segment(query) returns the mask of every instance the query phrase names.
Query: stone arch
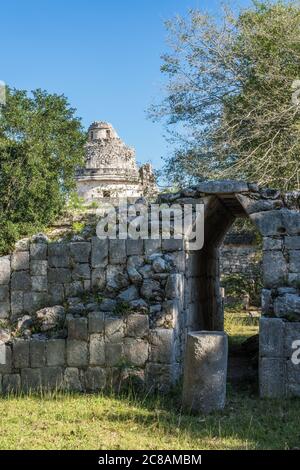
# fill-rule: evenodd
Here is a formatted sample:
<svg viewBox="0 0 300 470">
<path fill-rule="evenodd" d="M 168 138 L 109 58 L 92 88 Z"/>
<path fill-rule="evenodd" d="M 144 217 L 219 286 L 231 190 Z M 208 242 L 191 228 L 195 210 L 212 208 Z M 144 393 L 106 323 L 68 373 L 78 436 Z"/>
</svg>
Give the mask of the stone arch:
<svg viewBox="0 0 300 470">
<path fill-rule="evenodd" d="M 260 324 L 260 396 L 279 396 L 300 394 L 300 372 L 291 364 L 292 346 L 292 338 L 300 340 L 300 213 L 299 209 L 300 193 L 296 191 L 285 193 L 276 190 L 260 188 L 255 184 L 235 181 L 207 181 L 172 196 L 172 203 L 203 202 L 205 206 L 204 246 L 201 250 L 194 252 L 186 252 L 186 264 L 184 276 L 185 292 L 183 312 L 185 332 L 201 330 L 223 330 L 223 310 L 220 292 L 220 281 L 218 249 L 225 235 L 236 217 L 249 217 L 263 237 L 263 264 L 262 317 Z"/>
</svg>

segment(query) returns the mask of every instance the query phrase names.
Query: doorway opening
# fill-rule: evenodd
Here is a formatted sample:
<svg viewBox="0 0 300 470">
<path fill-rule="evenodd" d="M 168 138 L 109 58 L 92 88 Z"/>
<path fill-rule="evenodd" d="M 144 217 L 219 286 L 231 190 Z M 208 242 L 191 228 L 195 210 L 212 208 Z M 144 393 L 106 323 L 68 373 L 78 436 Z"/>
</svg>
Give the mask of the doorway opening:
<svg viewBox="0 0 300 470">
<path fill-rule="evenodd" d="M 251 384 L 256 386 L 258 374 L 258 327 L 260 312 L 260 291 L 262 286 L 261 273 L 261 258 L 262 250 L 259 241 L 260 237 L 235 194 L 220 194 L 207 197 L 205 207 L 204 244 L 202 249 L 190 256 L 190 269 L 192 273 L 191 290 L 195 292 L 192 306 L 189 310 L 189 328 L 194 330 L 227 331 L 229 342 L 229 358 L 228 379 L 235 385 Z M 244 249 L 244 260 L 240 259 L 243 249 L 239 249 L 238 245 L 228 247 L 228 239 L 237 233 L 243 236 L 247 232 L 255 239 L 255 247 Z"/>
</svg>

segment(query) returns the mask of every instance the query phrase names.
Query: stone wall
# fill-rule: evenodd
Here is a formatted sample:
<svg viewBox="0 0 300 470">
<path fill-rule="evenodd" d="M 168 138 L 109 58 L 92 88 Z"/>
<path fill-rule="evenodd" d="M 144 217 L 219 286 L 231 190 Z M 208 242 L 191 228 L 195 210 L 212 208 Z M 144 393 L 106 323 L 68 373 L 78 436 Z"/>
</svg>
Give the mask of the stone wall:
<svg viewBox="0 0 300 470">
<path fill-rule="evenodd" d="M 204 244 L 201 250 L 190 251 L 182 240 L 100 240 L 96 237 L 55 243 L 50 243 L 42 236 L 19 242 L 13 254 L 0 258 L 0 292 L 1 340 L 6 343 L 7 363 L 0 365 L 2 390 L 35 388 L 40 386 L 89 390 L 94 382 L 96 389 L 132 374 L 149 388 L 168 389 L 181 375 L 187 332 L 203 330 L 223 330 L 223 304 L 220 289 L 219 248 L 235 218 L 248 216 L 257 227 L 263 239 L 263 276 L 262 307 L 265 325 L 270 325 L 272 341 L 276 342 L 289 337 L 289 331 L 297 332 L 300 319 L 300 219 L 299 205 L 300 194 L 295 192 L 283 194 L 278 191 L 261 189 L 252 184 L 232 181 L 209 181 L 173 194 L 160 195 L 158 203 L 192 204 L 203 203 L 205 207 Z M 299 388 L 291 386 L 290 376 L 297 384 L 300 376 L 300 366 L 289 372 L 290 352 L 266 355 L 262 341 L 260 355 L 260 390 L 262 396 L 267 396 L 274 383 L 276 375 L 283 364 L 283 387 L 276 387 L 273 396 L 297 395 Z M 282 326 L 284 333 L 271 327 L 274 319 Z"/>
<path fill-rule="evenodd" d="M 255 242 L 255 237 L 250 233 L 240 233 L 231 232 L 226 237 L 220 249 L 220 271 L 221 275 L 241 274 L 250 279 L 253 277 L 253 272 L 260 263 L 259 258 L 260 248 Z"/>
<path fill-rule="evenodd" d="M 260 395 L 266 397 L 272 398 L 281 397 L 289 397 L 300 396 L 300 375 L 299 371 L 300 345 L 300 322 L 288 322 L 278 318 L 262 318 L 260 322 Z M 293 353 L 296 353 L 296 361 L 292 361 Z M 297 341 L 296 345 L 292 346 L 294 341 Z"/>
<path fill-rule="evenodd" d="M 184 269 L 182 245 L 169 241 L 100 240 L 96 236 L 89 240 L 49 243 L 42 235 L 18 243 L 15 252 L 0 259 L 1 324 L 0 339 L 6 343 L 6 364 L 0 364 L 0 374 L 3 393 L 15 389 L 60 388 L 78 390 L 97 390 L 106 385 L 115 384 L 130 377 L 151 388 L 167 389 L 175 382 L 179 372 L 179 340 L 178 319 L 179 309 L 177 289 L 182 277 L 177 271 L 177 265 Z"/>
</svg>

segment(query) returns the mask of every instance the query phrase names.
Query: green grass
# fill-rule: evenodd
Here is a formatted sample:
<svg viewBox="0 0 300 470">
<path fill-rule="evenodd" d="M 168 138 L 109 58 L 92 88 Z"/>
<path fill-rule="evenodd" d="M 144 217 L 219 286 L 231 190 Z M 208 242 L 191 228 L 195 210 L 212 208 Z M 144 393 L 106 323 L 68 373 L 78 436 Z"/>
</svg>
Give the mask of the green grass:
<svg viewBox="0 0 300 470">
<path fill-rule="evenodd" d="M 299 447 L 300 437 L 299 419 L 300 413 L 300 400 L 262 400 L 248 390 L 235 391 L 229 386 L 225 410 L 208 415 L 193 416 L 182 411 L 178 392 L 168 396 L 138 396 L 133 394 L 116 396 L 112 394 L 86 395 L 67 394 L 37 395 L 0 398 L 0 449 L 141 449 L 149 449 L 153 450 L 170 449 L 186 450 L 192 449 L 288 449 Z M 225 327 L 232 341 L 238 343 L 257 332 L 258 319 L 250 319 L 244 312 L 225 312 Z"/>
<path fill-rule="evenodd" d="M 239 344 L 241 343 L 251 336 L 256 335 L 259 330 L 259 317 L 255 317 L 251 318 L 248 312 L 240 310 L 226 309 L 224 317 L 224 329 L 227 333 L 229 337 L 229 344 Z"/>
<path fill-rule="evenodd" d="M 299 445 L 300 437 L 299 421 L 300 407 L 300 400 L 280 401 L 268 401 L 260 400 L 256 397 L 249 397 L 247 393 L 237 393 L 230 392 L 225 410 L 206 416 L 193 416 L 182 413 L 178 399 L 174 397 L 157 397 L 135 398 L 98 395 L 56 395 L 40 397 L 36 396 L 1 398 L 0 403 L 0 449 L 154 449 L 176 449 L 180 450 L 195 449 L 288 449 Z"/>
</svg>

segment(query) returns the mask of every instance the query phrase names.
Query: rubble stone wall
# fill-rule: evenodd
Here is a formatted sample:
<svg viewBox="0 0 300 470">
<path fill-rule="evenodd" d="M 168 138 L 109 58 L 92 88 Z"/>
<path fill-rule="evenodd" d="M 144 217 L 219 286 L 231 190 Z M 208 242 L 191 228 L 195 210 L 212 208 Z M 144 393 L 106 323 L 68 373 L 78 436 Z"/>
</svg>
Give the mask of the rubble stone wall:
<svg viewBox="0 0 300 470">
<path fill-rule="evenodd" d="M 296 192 L 282 194 L 278 191 L 261 189 L 253 184 L 231 181 L 209 181 L 173 194 L 159 195 L 158 203 L 190 204 L 203 203 L 205 207 L 204 244 L 201 250 L 189 251 L 182 240 L 101 240 L 96 238 L 50 243 L 41 236 L 19 242 L 12 254 L 0 258 L 0 340 L 5 343 L 7 362 L 0 364 L 1 386 L 3 391 L 44 387 L 88 390 L 97 389 L 131 376 L 150 388 L 168 389 L 181 375 L 187 332 L 203 330 L 217 331 L 223 330 L 223 306 L 220 288 L 219 248 L 236 217 L 250 217 L 263 237 L 263 273 L 262 308 L 264 317 L 261 329 L 270 331 L 268 342 L 289 341 L 291 330 L 298 336 L 300 317 L 300 194 Z M 266 355 L 264 340 L 261 340 L 260 359 L 260 396 L 274 396 L 299 395 L 299 387 L 289 385 L 300 382 L 300 365 L 290 368 L 290 349 Z M 279 369 L 283 372 L 281 386 L 274 386 Z M 275 323 L 281 327 L 272 328 Z"/>
<path fill-rule="evenodd" d="M 96 237 L 85 241 L 48 243 L 43 237 L 36 236 L 33 240 L 24 240 L 18 243 L 16 249 L 11 255 L 0 258 L 1 325 L 0 339 L 6 343 L 6 364 L 0 364 L 2 392 L 43 388 L 60 388 L 76 390 L 97 390 L 130 378 L 150 387 L 166 389 L 174 383 L 179 374 L 178 287 L 184 276 L 177 271 L 177 264 L 184 271 L 183 253 L 182 248 L 167 241 L 100 240 Z"/>
</svg>

